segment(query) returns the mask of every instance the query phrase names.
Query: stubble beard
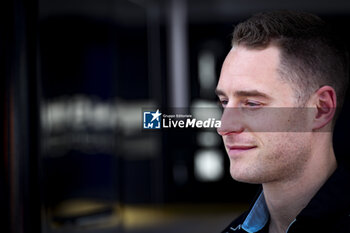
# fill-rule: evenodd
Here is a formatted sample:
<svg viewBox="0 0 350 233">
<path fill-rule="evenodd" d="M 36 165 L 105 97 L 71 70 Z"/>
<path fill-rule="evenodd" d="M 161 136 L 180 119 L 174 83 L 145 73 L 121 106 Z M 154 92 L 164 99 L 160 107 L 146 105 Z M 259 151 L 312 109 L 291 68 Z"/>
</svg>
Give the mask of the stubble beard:
<svg viewBox="0 0 350 233">
<path fill-rule="evenodd" d="M 295 134 L 300 134 L 302 133 L 297 133 L 287 133 L 284 135 L 274 135 L 278 138 L 271 137 L 270 142 L 268 141 L 264 144 L 269 146 L 267 147 L 261 146 L 254 155 L 247 154 L 247 158 L 241 158 L 235 161 L 235 160 L 230 159 L 230 172 L 233 179 L 240 182 L 256 184 L 260 184 L 278 182 L 288 182 L 301 176 L 310 158 L 311 150 L 307 140 L 303 137 Z M 278 143 L 276 143 L 277 138 L 280 139 Z M 248 156 L 252 156 L 252 158 L 248 158 Z"/>
</svg>

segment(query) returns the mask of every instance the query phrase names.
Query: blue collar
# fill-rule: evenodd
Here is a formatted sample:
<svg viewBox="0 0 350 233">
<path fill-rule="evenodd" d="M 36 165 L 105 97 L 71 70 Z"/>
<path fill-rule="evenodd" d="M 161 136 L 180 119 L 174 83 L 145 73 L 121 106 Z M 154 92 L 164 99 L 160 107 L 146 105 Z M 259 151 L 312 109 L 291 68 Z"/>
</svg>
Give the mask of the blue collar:
<svg viewBox="0 0 350 233">
<path fill-rule="evenodd" d="M 265 200 L 263 193 L 262 191 L 261 193 L 255 202 L 249 213 L 243 223 L 242 228 L 249 233 L 254 233 L 259 231 L 265 226 L 268 221 L 270 216 L 269 213 Z"/>
</svg>

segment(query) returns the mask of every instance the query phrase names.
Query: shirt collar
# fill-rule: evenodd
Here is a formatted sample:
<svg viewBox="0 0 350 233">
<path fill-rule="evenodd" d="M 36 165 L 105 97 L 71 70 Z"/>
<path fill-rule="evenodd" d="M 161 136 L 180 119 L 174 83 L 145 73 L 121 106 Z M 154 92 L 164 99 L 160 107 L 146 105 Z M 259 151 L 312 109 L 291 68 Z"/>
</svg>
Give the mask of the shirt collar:
<svg viewBox="0 0 350 233">
<path fill-rule="evenodd" d="M 249 233 L 254 233 L 259 231 L 265 226 L 269 219 L 269 213 L 263 193 L 262 191 L 261 193 L 257 199 L 254 204 L 243 223 L 242 228 Z"/>
</svg>

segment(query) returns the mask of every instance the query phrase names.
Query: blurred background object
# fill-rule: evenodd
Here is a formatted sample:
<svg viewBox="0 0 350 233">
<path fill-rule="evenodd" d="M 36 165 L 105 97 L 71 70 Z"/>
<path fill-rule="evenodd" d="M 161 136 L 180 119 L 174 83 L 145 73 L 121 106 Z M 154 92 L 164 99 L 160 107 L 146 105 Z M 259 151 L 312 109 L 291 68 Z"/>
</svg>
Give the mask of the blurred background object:
<svg viewBox="0 0 350 233">
<path fill-rule="evenodd" d="M 173 111 L 187 108 L 198 119 L 220 114 L 215 108 L 217 100 L 214 92 L 223 60 L 230 49 L 231 34 L 236 23 L 256 12 L 277 9 L 303 10 L 315 13 L 330 21 L 341 33 L 345 42 L 350 44 L 347 26 L 350 19 L 350 2 L 338 0 L 330 2 L 326 1 L 194 0 L 40 0 L 36 1 L 12 0 L 2 4 L 0 43 L 1 75 L 1 110 L 3 114 L 1 176 L 0 185 L 1 217 L 4 221 L 2 232 L 20 233 L 127 232 L 179 232 L 183 233 L 198 232 L 204 233 L 219 232 L 246 207 L 258 187 L 233 181 L 229 173 L 229 163 L 220 138 L 214 130 L 142 130 L 142 109 L 168 109 L 169 115 Z M 337 126 L 334 141 L 339 160 L 349 164 L 350 158 L 340 155 L 346 151 L 349 107 L 348 102 Z"/>
</svg>

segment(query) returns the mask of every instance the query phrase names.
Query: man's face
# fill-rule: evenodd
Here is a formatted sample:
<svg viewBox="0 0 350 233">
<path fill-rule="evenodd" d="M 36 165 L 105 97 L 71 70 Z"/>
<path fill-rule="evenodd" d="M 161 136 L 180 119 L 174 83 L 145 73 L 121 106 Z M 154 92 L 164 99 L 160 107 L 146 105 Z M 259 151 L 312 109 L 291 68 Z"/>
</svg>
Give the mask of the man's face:
<svg viewBox="0 0 350 233">
<path fill-rule="evenodd" d="M 230 174 L 236 180 L 251 183 L 264 183 L 285 180 L 298 175 L 306 165 L 310 155 L 311 132 L 291 132 L 290 128 L 300 123 L 301 127 L 308 127 L 294 111 L 287 111 L 283 109 L 297 109 L 295 94 L 290 84 L 281 79 L 278 71 L 279 63 L 279 49 L 271 45 L 265 49 L 249 49 L 239 46 L 230 51 L 226 58 L 222 68 L 219 82 L 217 88 L 217 94 L 224 108 L 222 119 L 222 126 L 218 131 L 222 136 L 230 161 Z M 282 114 L 276 114 L 281 109 Z"/>
</svg>

